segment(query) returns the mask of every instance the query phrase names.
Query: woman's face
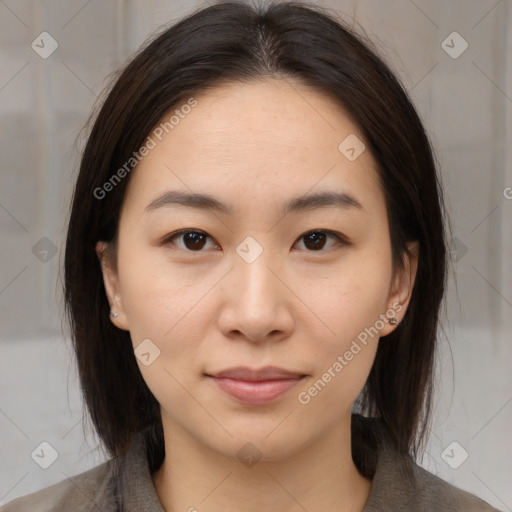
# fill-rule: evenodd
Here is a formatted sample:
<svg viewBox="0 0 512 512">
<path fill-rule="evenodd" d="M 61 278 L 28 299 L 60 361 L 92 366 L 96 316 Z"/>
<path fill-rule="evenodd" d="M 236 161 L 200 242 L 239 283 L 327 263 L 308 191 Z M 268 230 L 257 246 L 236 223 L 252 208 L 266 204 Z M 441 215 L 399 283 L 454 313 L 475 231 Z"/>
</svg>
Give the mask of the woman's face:
<svg viewBox="0 0 512 512">
<path fill-rule="evenodd" d="M 363 387 L 373 362 L 380 338 L 395 328 L 386 317 L 403 318 L 416 270 L 412 259 L 403 274 L 393 276 L 390 240 L 384 195 L 376 170 L 376 164 L 359 129 L 332 100 L 297 83 L 277 80 L 250 84 L 224 85 L 195 96 L 197 106 L 180 110 L 179 122 L 152 137 L 156 143 L 132 173 L 120 217 L 116 272 L 103 260 L 104 278 L 110 304 L 119 317 L 112 320 L 119 328 L 129 330 L 142 376 L 161 406 L 164 429 L 180 432 L 221 453 L 234 457 L 247 442 L 253 443 L 265 459 L 277 459 L 300 451 L 348 422 L 353 404 Z M 186 200 L 189 194 L 210 196 L 213 200 Z M 274 367 L 274 372 L 257 372 L 267 367 Z M 319 194 L 316 201 L 305 201 Z"/>
</svg>

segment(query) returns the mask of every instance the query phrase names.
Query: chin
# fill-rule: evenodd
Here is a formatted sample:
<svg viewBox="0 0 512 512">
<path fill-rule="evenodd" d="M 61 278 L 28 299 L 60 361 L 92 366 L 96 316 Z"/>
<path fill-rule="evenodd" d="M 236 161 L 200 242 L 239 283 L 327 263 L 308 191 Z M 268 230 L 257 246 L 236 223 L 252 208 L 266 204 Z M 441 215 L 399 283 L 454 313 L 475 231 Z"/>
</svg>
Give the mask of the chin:
<svg viewBox="0 0 512 512">
<path fill-rule="evenodd" d="M 246 460 L 253 461 L 260 460 L 269 462 L 283 460 L 301 451 L 307 443 L 307 439 L 297 439 L 297 432 L 293 432 L 290 428 L 275 427 L 282 421 L 282 417 L 277 421 L 264 421 L 258 422 L 253 419 L 243 422 L 238 422 L 237 426 L 232 425 L 226 427 L 233 437 L 229 437 L 225 432 L 221 435 L 213 437 L 206 435 L 202 439 L 209 447 L 225 456 L 237 459 L 242 463 Z"/>
</svg>

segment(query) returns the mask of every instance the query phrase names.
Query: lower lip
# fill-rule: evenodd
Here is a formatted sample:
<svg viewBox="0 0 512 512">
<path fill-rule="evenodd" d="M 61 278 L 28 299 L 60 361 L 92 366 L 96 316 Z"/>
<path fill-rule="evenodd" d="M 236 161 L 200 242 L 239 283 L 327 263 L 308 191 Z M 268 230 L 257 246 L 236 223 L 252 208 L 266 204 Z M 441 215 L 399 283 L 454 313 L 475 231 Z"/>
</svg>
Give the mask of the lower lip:
<svg viewBox="0 0 512 512">
<path fill-rule="evenodd" d="M 224 377 L 209 377 L 214 380 L 221 390 L 244 404 L 253 405 L 263 405 L 272 402 L 283 395 L 303 379 L 301 377 L 275 380 L 257 381 L 247 381 Z"/>
</svg>

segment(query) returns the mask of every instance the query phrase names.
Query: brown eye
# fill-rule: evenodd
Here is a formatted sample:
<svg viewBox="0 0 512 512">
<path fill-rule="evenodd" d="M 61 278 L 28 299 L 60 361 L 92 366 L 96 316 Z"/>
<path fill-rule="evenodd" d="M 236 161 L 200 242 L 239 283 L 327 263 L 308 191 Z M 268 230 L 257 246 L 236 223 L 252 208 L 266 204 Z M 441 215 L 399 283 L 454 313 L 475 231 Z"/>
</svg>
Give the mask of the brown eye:
<svg viewBox="0 0 512 512">
<path fill-rule="evenodd" d="M 204 246 L 206 241 L 206 237 L 204 234 L 196 232 L 188 232 L 183 235 L 184 244 L 187 248 L 191 250 L 202 249 Z"/>
<path fill-rule="evenodd" d="M 324 249 L 327 242 L 329 238 L 333 239 L 337 242 L 342 244 L 346 244 L 346 241 L 339 235 L 335 233 L 330 231 L 319 230 L 317 231 L 312 231 L 301 236 L 300 239 L 304 240 L 304 245 L 308 251 L 321 251 Z M 326 249 L 327 250 L 331 249 L 332 245 Z"/>
<path fill-rule="evenodd" d="M 165 242 L 166 244 L 171 243 L 184 250 L 187 250 L 193 252 L 201 252 L 203 248 L 207 245 L 207 240 L 212 240 L 210 236 L 204 232 L 192 230 L 183 230 L 176 233 L 166 239 Z M 175 240 L 181 240 L 181 244 L 175 242 Z M 217 244 L 213 244 L 214 248 L 219 246 Z"/>
<path fill-rule="evenodd" d="M 321 232 L 315 232 L 304 236 L 304 243 L 307 248 L 313 250 L 317 250 L 323 248 L 327 237 L 325 233 Z"/>
</svg>

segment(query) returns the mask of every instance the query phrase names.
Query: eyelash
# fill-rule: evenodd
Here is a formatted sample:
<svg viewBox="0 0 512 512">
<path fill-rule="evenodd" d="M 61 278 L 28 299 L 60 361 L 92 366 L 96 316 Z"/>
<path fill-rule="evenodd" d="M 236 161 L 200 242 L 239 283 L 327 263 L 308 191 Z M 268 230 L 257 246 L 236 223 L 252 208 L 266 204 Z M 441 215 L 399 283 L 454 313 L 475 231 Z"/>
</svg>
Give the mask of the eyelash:
<svg viewBox="0 0 512 512">
<path fill-rule="evenodd" d="M 307 232 L 300 236 L 297 241 L 305 237 L 314 233 L 321 233 L 332 237 L 336 239 L 338 244 L 334 246 L 328 249 L 310 250 L 306 250 L 306 252 L 315 253 L 329 252 L 336 249 L 337 245 L 347 246 L 351 244 L 344 236 L 339 233 L 330 230 L 320 229 L 315 229 Z M 214 241 L 214 239 L 204 231 L 193 229 L 184 229 L 168 235 L 163 241 L 161 245 L 167 245 L 173 243 L 173 240 L 189 233 L 195 233 L 207 236 L 210 240 Z M 180 249 L 190 253 L 196 253 L 205 252 L 205 250 L 199 249 L 201 250 L 194 251 L 186 248 L 184 249 L 177 247 Z M 219 245 L 215 242 L 217 246 Z"/>
</svg>

